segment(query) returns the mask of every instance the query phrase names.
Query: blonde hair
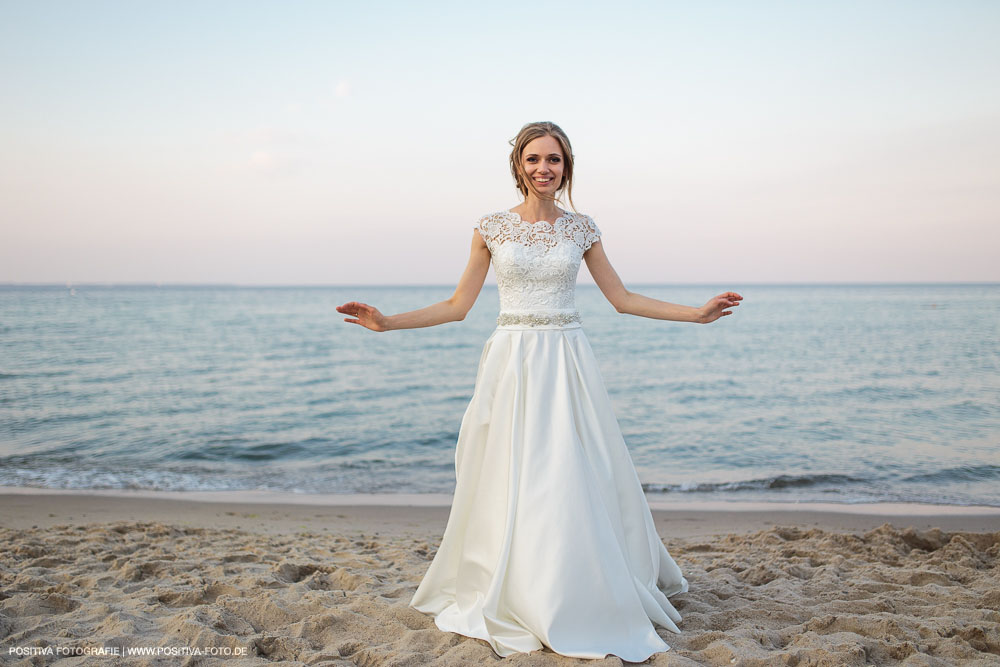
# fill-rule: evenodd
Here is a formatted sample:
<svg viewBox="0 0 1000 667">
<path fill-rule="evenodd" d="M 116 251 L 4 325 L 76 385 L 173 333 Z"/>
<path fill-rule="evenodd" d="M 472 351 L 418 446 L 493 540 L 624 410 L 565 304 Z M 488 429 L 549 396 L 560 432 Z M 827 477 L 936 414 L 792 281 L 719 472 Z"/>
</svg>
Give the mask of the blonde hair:
<svg viewBox="0 0 1000 667">
<path fill-rule="evenodd" d="M 547 199 L 561 202 L 560 192 L 565 191 L 571 207 L 576 212 L 572 199 L 573 156 L 570 142 L 565 132 L 558 126 L 551 122 L 533 122 L 523 126 L 516 137 L 509 142 L 513 147 L 510 157 L 510 168 L 516 186 L 527 201 L 529 189 L 540 199 Z M 564 164 L 562 180 L 553 197 L 539 193 L 525 173 L 521 158 L 527 144 L 534 140 L 544 136 L 551 136 L 559 142 L 563 154 Z"/>
</svg>

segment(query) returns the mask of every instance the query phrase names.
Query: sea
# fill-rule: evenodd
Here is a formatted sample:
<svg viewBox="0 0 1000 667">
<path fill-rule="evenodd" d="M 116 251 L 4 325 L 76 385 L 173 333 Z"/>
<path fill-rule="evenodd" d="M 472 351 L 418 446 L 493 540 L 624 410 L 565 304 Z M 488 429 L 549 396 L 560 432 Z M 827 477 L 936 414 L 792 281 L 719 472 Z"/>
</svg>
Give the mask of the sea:
<svg viewBox="0 0 1000 667">
<path fill-rule="evenodd" d="M 455 446 L 461 419 L 472 394 L 482 347 L 495 327 L 499 305 L 496 285 L 486 285 L 465 320 L 432 327 L 376 333 L 345 321 L 335 306 L 352 300 L 368 303 L 389 314 L 417 309 L 450 297 L 452 286 L 7 285 L 0 286 L 0 486 L 82 490 L 251 491 L 309 494 L 451 494 L 455 487 Z M 706 326 L 618 314 L 592 284 L 577 287 L 577 305 L 641 482 L 649 499 L 814 503 L 920 503 L 1000 506 L 1000 284 L 629 285 L 631 290 L 672 303 L 699 305 L 721 291 L 736 290 L 745 298 L 732 314 Z"/>
</svg>

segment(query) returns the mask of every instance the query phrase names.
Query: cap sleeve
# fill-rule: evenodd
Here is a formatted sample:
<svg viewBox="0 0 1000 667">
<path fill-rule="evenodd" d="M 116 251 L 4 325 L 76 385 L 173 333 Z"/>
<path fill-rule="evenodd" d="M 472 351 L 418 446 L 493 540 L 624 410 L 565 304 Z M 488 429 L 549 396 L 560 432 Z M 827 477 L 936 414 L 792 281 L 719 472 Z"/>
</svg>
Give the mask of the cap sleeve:
<svg viewBox="0 0 1000 667">
<path fill-rule="evenodd" d="M 474 228 L 479 231 L 480 235 L 483 239 L 492 254 L 494 250 L 494 245 L 493 240 L 495 232 L 494 226 L 491 215 L 483 215 L 477 222 Z"/>
<path fill-rule="evenodd" d="M 585 226 L 584 251 L 588 250 L 594 243 L 600 240 L 601 232 L 591 216 L 585 214 L 584 218 Z"/>
</svg>

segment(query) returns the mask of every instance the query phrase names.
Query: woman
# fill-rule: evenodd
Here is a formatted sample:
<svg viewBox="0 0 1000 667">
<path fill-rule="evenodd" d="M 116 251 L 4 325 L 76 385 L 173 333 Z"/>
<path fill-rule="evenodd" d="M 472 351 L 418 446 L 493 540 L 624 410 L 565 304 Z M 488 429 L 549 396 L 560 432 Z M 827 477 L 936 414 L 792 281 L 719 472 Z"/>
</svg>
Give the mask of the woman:
<svg viewBox="0 0 1000 667">
<path fill-rule="evenodd" d="M 546 122 L 525 125 L 514 140 L 510 161 L 513 178 L 524 199 L 520 206 L 483 216 L 474 227 L 470 260 L 451 298 L 424 308 L 387 317 L 366 303 L 350 302 L 336 308 L 350 322 L 377 331 L 423 327 L 464 319 L 476 300 L 492 261 L 502 305 L 497 327 L 483 346 L 473 396 L 463 417 L 456 448 L 456 490 L 442 542 L 409 605 L 434 617 L 439 629 L 485 640 L 500 657 L 545 647 L 565 656 L 600 659 L 609 654 L 637 663 L 670 648 L 656 633 L 654 622 L 677 634 L 681 617 L 667 597 L 688 590 L 688 583 L 660 539 L 575 305 L 575 280 L 582 258 L 601 291 L 618 312 L 655 319 L 708 323 L 730 314 L 743 297 L 731 291 L 715 297 L 699 308 L 663 302 L 627 290 L 608 261 L 594 219 L 555 206 L 564 190 L 572 207 L 573 155 L 568 137 L 557 125 Z"/>
</svg>

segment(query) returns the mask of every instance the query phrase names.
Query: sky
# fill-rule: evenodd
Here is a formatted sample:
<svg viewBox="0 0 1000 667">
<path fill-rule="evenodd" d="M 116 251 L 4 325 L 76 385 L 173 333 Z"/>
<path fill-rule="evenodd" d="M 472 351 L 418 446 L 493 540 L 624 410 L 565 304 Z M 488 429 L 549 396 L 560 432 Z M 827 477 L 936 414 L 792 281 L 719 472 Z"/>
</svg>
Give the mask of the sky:
<svg viewBox="0 0 1000 667">
<path fill-rule="evenodd" d="M 218 283 L 248 285 L 456 284 L 467 264 L 478 217 L 520 204 L 508 167 L 509 142 L 527 121 L 552 120 L 569 134 L 576 160 L 573 204 L 600 226 L 605 251 L 624 283 L 716 284 L 850 282 L 1000 282 L 1000 3 L 992 0 L 813 2 L 194 2 L 0 1 L 0 283 Z M 584 266 L 579 283 L 593 282 Z"/>
</svg>

